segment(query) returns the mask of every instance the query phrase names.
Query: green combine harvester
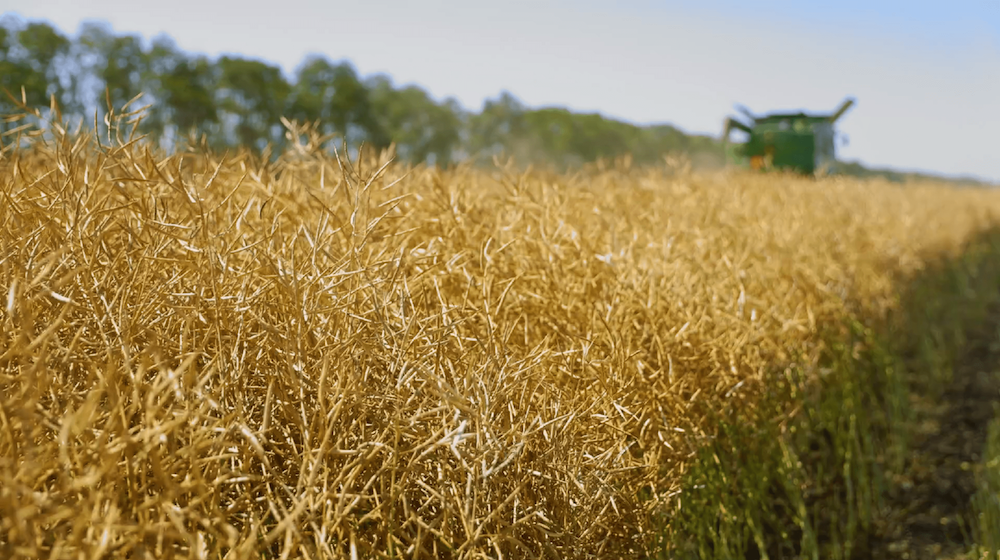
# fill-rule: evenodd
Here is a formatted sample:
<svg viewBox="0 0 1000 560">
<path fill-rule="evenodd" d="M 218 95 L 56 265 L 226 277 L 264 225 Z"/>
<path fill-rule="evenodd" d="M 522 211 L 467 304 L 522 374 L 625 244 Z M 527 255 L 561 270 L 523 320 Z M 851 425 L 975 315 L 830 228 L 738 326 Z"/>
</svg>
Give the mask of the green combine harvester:
<svg viewBox="0 0 1000 560">
<path fill-rule="evenodd" d="M 749 125 L 732 117 L 726 119 L 722 140 L 727 164 L 758 170 L 789 170 L 809 175 L 819 172 L 828 173 L 835 171 L 835 138 L 834 125 L 856 102 L 849 97 L 834 113 L 827 115 L 810 115 L 803 113 L 776 113 L 757 117 L 744 107 L 737 106 L 738 110 L 749 119 Z M 734 129 L 745 132 L 750 136 L 744 144 L 730 144 L 730 135 Z"/>
</svg>

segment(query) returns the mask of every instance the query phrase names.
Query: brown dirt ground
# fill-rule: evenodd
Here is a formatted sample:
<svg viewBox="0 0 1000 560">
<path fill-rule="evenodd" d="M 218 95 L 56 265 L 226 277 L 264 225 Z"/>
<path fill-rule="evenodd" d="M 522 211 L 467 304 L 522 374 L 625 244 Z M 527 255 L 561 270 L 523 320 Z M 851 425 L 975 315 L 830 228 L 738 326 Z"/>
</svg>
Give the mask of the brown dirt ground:
<svg viewBox="0 0 1000 560">
<path fill-rule="evenodd" d="M 990 313 L 991 319 L 970 334 L 965 349 L 955 366 L 952 379 L 942 394 L 914 386 L 913 402 L 917 425 L 910 444 L 910 452 L 903 474 L 892 481 L 885 509 L 881 511 L 869 535 L 859 543 L 854 556 L 855 560 L 878 559 L 902 559 L 909 560 L 966 558 L 973 538 L 971 500 L 976 491 L 976 474 L 986 442 L 988 426 L 996 414 L 996 405 L 1000 397 L 1000 341 L 997 336 L 1000 325 L 1000 307 Z"/>
</svg>

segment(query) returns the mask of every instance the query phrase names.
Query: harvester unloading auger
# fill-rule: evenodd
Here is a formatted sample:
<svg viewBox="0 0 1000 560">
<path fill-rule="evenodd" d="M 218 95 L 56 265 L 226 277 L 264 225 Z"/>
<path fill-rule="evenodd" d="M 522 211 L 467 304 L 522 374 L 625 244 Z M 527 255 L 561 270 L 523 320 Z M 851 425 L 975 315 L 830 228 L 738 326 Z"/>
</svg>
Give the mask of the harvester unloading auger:
<svg viewBox="0 0 1000 560">
<path fill-rule="evenodd" d="M 736 106 L 749 120 L 749 125 L 730 116 L 726 119 L 722 140 L 727 163 L 754 169 L 783 169 L 796 171 L 805 174 L 813 174 L 818 171 L 832 171 L 836 163 L 834 125 L 856 102 L 848 97 L 834 113 L 827 115 L 810 115 L 803 113 L 775 113 L 757 117 L 744 107 Z M 731 144 L 729 138 L 734 129 L 746 132 L 750 138 L 744 144 Z"/>
</svg>

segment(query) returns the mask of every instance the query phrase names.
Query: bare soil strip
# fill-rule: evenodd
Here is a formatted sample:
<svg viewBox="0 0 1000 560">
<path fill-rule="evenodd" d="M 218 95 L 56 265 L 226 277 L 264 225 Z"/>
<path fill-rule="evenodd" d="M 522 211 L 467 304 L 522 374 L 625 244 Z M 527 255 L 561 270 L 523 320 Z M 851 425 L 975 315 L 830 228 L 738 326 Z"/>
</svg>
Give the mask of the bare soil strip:
<svg viewBox="0 0 1000 560">
<path fill-rule="evenodd" d="M 929 386 L 915 386 L 912 397 L 916 424 L 909 448 L 909 455 L 904 473 L 893 480 L 885 508 L 867 539 L 859 543 L 854 558 L 859 559 L 902 559 L 913 560 L 951 558 L 964 558 L 972 543 L 974 522 L 971 509 L 971 500 L 977 489 L 975 475 L 986 443 L 989 424 L 996 414 L 995 406 L 1000 396 L 1000 346 L 997 335 L 1000 324 L 1000 308 L 991 310 L 990 319 L 968 334 L 967 345 L 955 365 L 951 381 L 941 394 Z"/>
</svg>

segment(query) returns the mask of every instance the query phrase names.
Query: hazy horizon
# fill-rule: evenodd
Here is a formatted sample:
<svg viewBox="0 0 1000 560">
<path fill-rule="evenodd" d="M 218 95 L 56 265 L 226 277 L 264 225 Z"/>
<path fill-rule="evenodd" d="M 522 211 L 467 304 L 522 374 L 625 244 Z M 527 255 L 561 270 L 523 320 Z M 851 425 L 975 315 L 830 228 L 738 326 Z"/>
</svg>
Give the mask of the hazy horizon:
<svg viewBox="0 0 1000 560">
<path fill-rule="evenodd" d="M 733 103 L 744 104 L 756 113 L 799 109 L 819 113 L 833 111 L 848 95 L 859 101 L 837 126 L 851 141 L 837 156 L 871 166 L 975 177 L 1000 183 L 1000 157 L 996 156 L 997 101 L 1000 97 L 1000 1 L 963 0 L 944 7 L 932 3 L 888 1 L 874 4 L 853 0 L 804 4 L 774 0 L 747 6 L 731 1 L 691 3 L 636 1 L 612 6 L 595 2 L 523 1 L 476 5 L 439 0 L 417 3 L 394 0 L 375 5 L 289 0 L 277 11 L 241 4 L 177 1 L 171 4 L 101 0 L 80 3 L 67 0 L 38 0 L 26 6 L 0 0 L 0 8 L 27 20 L 44 20 L 74 37 L 85 20 L 107 22 L 116 34 L 136 33 L 148 41 L 161 34 L 171 37 L 182 50 L 214 57 L 228 53 L 277 63 L 289 76 L 309 53 L 351 62 L 362 76 L 385 73 L 397 84 L 417 84 L 439 101 L 452 96 L 467 110 L 479 111 L 484 101 L 508 91 L 530 107 L 559 106 L 638 124 L 669 123 L 689 133 L 719 136 L 724 118 L 735 113 Z"/>
</svg>

